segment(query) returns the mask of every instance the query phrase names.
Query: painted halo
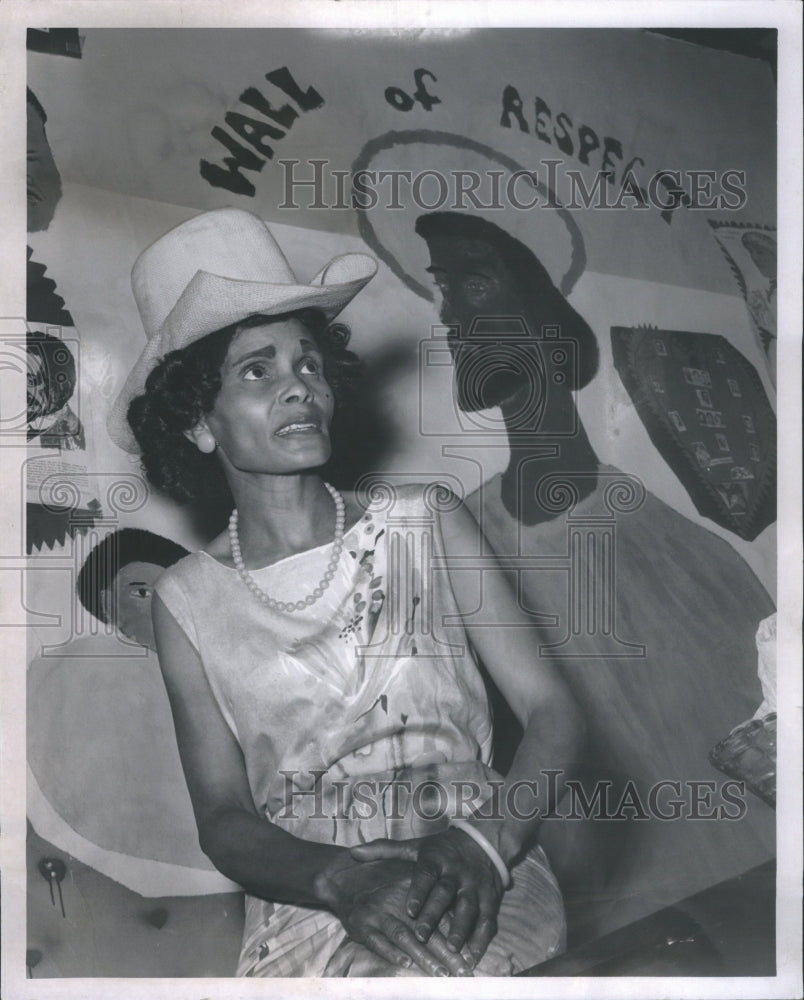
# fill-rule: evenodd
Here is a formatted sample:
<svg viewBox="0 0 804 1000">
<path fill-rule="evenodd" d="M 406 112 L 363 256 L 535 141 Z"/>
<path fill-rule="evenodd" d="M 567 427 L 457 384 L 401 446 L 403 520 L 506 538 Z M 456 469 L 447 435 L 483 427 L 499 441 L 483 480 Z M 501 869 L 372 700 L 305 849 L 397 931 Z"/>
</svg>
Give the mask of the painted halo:
<svg viewBox="0 0 804 1000">
<path fill-rule="evenodd" d="M 367 142 L 352 165 L 353 178 L 361 171 L 410 171 L 413 180 L 419 179 L 418 197 L 414 196 L 412 183 L 400 183 L 397 207 L 387 207 L 392 189 L 376 183 L 377 206 L 358 209 L 358 225 L 363 240 L 403 283 L 418 295 L 431 302 L 436 297 L 424 271 L 429 263 L 424 243 L 413 231 L 415 219 L 429 211 L 464 211 L 487 219 L 529 247 L 544 265 L 557 288 L 567 297 L 586 267 L 584 238 L 571 211 L 563 207 L 548 207 L 548 201 L 558 206 L 557 199 L 538 176 L 534 182 L 523 165 L 487 146 L 457 134 L 437 131 L 416 130 L 399 132 L 391 131 Z M 482 178 L 476 196 L 482 205 L 493 205 L 496 200 L 501 207 L 474 208 L 466 197 L 456 195 L 458 173 L 474 172 Z M 526 205 L 538 198 L 536 207 L 528 209 L 515 207 L 505 195 L 511 182 L 515 199 Z M 443 198 L 444 189 L 434 174 L 445 178 L 447 197 Z M 492 195 L 494 184 L 501 195 Z"/>
</svg>

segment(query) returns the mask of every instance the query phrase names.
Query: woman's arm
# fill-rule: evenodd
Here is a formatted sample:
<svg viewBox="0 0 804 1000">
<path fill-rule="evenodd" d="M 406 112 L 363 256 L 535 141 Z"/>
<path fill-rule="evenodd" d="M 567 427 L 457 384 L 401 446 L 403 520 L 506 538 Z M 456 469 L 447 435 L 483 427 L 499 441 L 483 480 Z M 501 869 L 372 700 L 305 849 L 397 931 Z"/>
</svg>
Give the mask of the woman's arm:
<svg viewBox="0 0 804 1000">
<path fill-rule="evenodd" d="M 253 803 L 240 746 L 219 711 L 197 653 L 160 598 L 155 595 L 152 610 L 159 660 L 171 707 L 181 760 L 198 828 L 200 846 L 217 868 L 252 894 L 280 901 L 290 901 L 303 905 L 321 905 L 322 901 L 315 875 L 340 852 L 335 846 L 303 842 L 258 815 Z M 267 865 L 261 860 L 270 857 L 273 863 Z"/>
<path fill-rule="evenodd" d="M 405 901 L 414 867 L 409 862 L 394 859 L 363 865 L 353 859 L 346 848 L 303 840 L 285 831 L 257 812 L 252 798 L 241 748 L 220 712 L 195 649 L 159 597 L 154 597 L 152 609 L 159 660 L 173 715 L 179 751 L 197 823 L 201 848 L 221 872 L 251 893 L 269 900 L 330 909 L 341 920 L 349 935 L 393 963 L 407 967 L 414 962 L 430 975 L 465 973 L 468 969 L 460 958 L 450 953 L 440 935 L 425 946 L 414 937 L 405 909 Z"/>
<path fill-rule="evenodd" d="M 461 504 L 441 517 L 441 529 L 452 588 L 461 614 L 468 618 L 465 628 L 470 641 L 525 730 L 504 783 L 494 801 L 468 819 L 509 866 L 534 839 L 542 817 L 554 807 L 577 760 L 584 729 L 581 713 L 553 662 L 539 657 L 541 634 L 521 607 L 471 513 Z M 449 946 L 459 949 L 466 943 L 478 961 L 496 931 L 496 915 L 504 887 L 492 861 L 466 832 L 451 829 L 440 835 L 394 844 L 385 840 L 351 849 L 354 857 L 369 860 L 384 857 L 416 858 L 418 863 L 407 901 L 409 915 L 416 919 L 416 935 L 425 942 L 448 909 L 453 913 L 448 933 Z M 482 597 L 486 625 L 472 624 L 479 593 Z M 482 580 L 478 568 L 478 557 L 482 556 Z M 493 620 L 506 623 L 491 626 Z"/>
<path fill-rule="evenodd" d="M 473 624 L 470 617 L 465 627 L 472 644 L 525 731 L 500 794 L 501 816 L 490 819 L 473 818 L 472 822 L 494 846 L 508 865 L 532 842 L 542 817 L 555 806 L 577 762 L 584 729 L 582 714 L 561 675 L 556 660 L 539 657 L 539 645 L 545 638 L 530 616 L 519 606 L 512 588 L 470 512 L 462 504 L 440 518 L 447 561 L 452 560 L 450 580 L 461 614 L 471 616 L 477 607 L 478 571 L 460 570 L 460 560 L 482 554 L 482 597 L 485 621 L 505 622 L 494 626 Z M 560 773 L 548 778 L 547 771 Z"/>
</svg>

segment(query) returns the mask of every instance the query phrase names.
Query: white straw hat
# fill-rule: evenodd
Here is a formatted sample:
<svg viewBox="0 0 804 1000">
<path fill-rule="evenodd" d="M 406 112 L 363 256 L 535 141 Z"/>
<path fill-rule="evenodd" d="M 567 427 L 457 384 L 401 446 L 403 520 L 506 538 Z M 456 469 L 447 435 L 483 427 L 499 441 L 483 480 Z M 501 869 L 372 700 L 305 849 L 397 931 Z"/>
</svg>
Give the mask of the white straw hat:
<svg viewBox="0 0 804 1000">
<path fill-rule="evenodd" d="M 336 257 L 307 284 L 300 284 L 267 226 L 253 214 L 239 209 L 222 209 L 203 213 L 169 231 L 139 255 L 132 270 L 132 288 L 148 341 L 111 409 L 106 423 L 112 440 L 124 450 L 135 453 L 140 451 L 126 418 L 131 401 L 143 393 L 147 376 L 165 354 L 185 347 L 211 333 L 256 314 L 273 316 L 310 308 L 319 309 L 329 320 L 336 316 L 376 273 L 377 263 L 369 254 L 351 253 Z"/>
</svg>

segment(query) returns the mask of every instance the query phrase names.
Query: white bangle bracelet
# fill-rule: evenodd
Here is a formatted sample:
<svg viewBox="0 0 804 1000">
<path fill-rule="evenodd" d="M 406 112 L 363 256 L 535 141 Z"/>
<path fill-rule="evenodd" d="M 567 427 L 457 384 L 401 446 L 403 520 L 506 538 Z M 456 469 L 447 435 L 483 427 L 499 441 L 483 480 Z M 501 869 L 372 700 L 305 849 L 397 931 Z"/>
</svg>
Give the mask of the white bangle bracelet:
<svg viewBox="0 0 804 1000">
<path fill-rule="evenodd" d="M 465 833 L 484 851 L 491 861 L 500 877 L 503 890 L 509 889 L 512 883 L 510 872 L 499 853 L 486 837 L 475 827 L 465 820 L 455 819 L 450 822 L 450 827 L 457 829 Z"/>
</svg>

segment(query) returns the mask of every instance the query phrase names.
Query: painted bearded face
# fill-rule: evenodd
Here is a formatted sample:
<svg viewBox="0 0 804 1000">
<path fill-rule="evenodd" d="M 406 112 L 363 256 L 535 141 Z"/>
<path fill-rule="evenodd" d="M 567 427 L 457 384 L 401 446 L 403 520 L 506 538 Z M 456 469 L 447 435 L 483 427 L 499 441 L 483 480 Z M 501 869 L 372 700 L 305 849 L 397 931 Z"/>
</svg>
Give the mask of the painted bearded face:
<svg viewBox="0 0 804 1000">
<path fill-rule="evenodd" d="M 440 318 L 452 328 L 447 338 L 454 361 L 458 406 L 466 412 L 502 405 L 527 386 L 539 385 L 543 377 L 541 353 L 531 338 L 526 321 L 526 304 L 514 277 L 496 249 L 486 240 L 453 236 L 430 236 L 427 240 L 431 261 L 429 270 L 441 294 Z"/>
</svg>

